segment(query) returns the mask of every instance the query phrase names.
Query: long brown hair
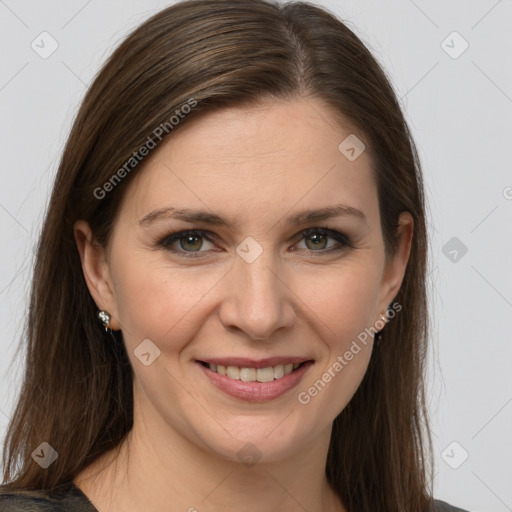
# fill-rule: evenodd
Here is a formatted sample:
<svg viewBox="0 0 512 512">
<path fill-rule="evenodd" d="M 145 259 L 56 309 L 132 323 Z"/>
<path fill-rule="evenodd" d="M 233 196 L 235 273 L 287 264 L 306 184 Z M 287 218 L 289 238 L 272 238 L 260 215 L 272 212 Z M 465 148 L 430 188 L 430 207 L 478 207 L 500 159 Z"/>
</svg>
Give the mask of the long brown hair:
<svg viewBox="0 0 512 512">
<path fill-rule="evenodd" d="M 341 118 L 347 119 L 366 136 L 377 182 L 382 231 L 387 256 L 395 250 L 397 218 L 402 211 L 410 212 L 414 221 L 412 248 L 403 283 L 396 299 L 404 308 L 384 329 L 385 342 L 375 344 L 367 372 L 353 399 L 334 421 L 326 468 L 327 478 L 350 511 L 424 512 L 430 499 L 431 444 L 424 393 L 424 370 L 427 336 L 426 266 L 427 246 L 423 184 L 417 152 L 397 100 L 385 73 L 357 36 L 346 25 L 325 10 L 307 3 L 295 2 L 284 5 L 264 0 L 190 0 L 173 5 L 144 22 L 116 49 L 96 77 L 80 108 L 61 159 L 37 249 L 26 329 L 26 363 L 23 385 L 4 445 L 4 480 L 6 489 L 51 489 L 74 478 L 80 471 L 105 452 L 119 445 L 131 428 L 133 419 L 132 372 L 120 331 L 109 337 L 96 320 L 96 307 L 85 284 L 72 230 L 76 219 L 87 219 L 97 241 L 106 246 L 125 188 L 139 168 L 126 168 L 126 162 L 152 137 L 157 127 L 166 125 L 165 138 L 202 113 L 229 106 L 255 104 L 266 98 L 289 99 L 298 96 L 321 99 Z M 59 456 L 48 469 L 42 469 L 31 459 L 31 453 L 44 440 L 57 450 Z M 172 129 L 168 120 L 185 105 L 193 105 Z M 114 173 L 124 167 L 123 179 L 113 180 Z M 98 192 L 109 181 L 108 193 Z"/>
</svg>

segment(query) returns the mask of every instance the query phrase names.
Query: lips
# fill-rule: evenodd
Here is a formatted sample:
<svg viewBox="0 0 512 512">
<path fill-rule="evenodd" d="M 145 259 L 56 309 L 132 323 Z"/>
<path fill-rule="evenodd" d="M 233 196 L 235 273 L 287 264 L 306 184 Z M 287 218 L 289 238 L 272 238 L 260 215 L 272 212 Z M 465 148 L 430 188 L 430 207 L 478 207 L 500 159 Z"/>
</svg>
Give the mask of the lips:
<svg viewBox="0 0 512 512">
<path fill-rule="evenodd" d="M 218 364 L 212 364 L 202 363 L 203 365 L 208 367 L 211 371 L 234 380 L 240 380 L 246 382 L 270 382 L 276 379 L 279 379 L 297 369 L 302 364 L 296 363 L 279 364 L 274 366 L 270 366 L 261 368 L 241 367 L 231 365 L 227 366 Z"/>
<path fill-rule="evenodd" d="M 196 361 L 197 365 L 202 372 L 214 386 L 231 396 L 242 400 L 259 402 L 274 399 L 282 395 L 296 386 L 314 362 L 312 359 L 288 357 L 276 357 L 257 361 L 243 358 L 208 358 L 208 361 Z M 231 364 L 236 362 L 238 365 Z"/>
<path fill-rule="evenodd" d="M 285 356 L 278 356 L 276 357 L 266 358 L 258 360 L 247 358 L 237 357 L 215 358 L 216 357 L 205 359 L 197 360 L 202 363 L 221 365 L 226 367 L 231 366 L 242 368 L 255 368 L 255 369 L 287 364 L 294 363 L 300 364 L 312 359 L 307 357 Z"/>
</svg>

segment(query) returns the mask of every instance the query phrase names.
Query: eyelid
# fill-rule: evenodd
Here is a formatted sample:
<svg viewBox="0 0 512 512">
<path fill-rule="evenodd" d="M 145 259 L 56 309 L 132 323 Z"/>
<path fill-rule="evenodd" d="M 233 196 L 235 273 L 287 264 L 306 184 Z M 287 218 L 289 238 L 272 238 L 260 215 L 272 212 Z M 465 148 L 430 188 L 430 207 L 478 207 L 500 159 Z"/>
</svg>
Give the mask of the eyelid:
<svg viewBox="0 0 512 512">
<path fill-rule="evenodd" d="M 186 230 L 181 230 L 169 233 L 162 238 L 157 243 L 158 246 L 175 254 L 182 255 L 186 257 L 199 257 L 194 255 L 197 253 L 199 254 L 210 251 L 185 251 L 172 249 L 170 245 L 189 235 L 196 236 L 203 238 L 212 243 L 218 237 L 214 234 L 204 230 L 196 229 L 190 229 Z"/>
<path fill-rule="evenodd" d="M 186 251 L 171 249 L 171 244 L 189 235 L 198 236 L 207 240 L 212 243 L 220 237 L 209 231 L 198 229 L 190 229 L 186 230 L 182 230 L 169 233 L 157 241 L 157 246 L 171 252 L 187 258 L 192 258 L 201 257 L 199 254 L 212 251 Z M 315 255 L 325 255 L 340 251 L 347 248 L 355 248 L 354 244 L 349 236 L 343 233 L 333 229 L 325 227 L 314 227 L 307 228 L 297 233 L 291 240 L 299 241 L 314 233 L 319 233 L 324 235 L 337 241 L 338 245 L 329 249 L 316 251 L 305 249 L 300 249 L 301 251 L 305 250 Z"/>
<path fill-rule="evenodd" d="M 332 238 L 339 242 L 339 243 L 351 248 L 355 247 L 350 237 L 343 233 L 336 230 L 324 227 L 315 227 L 311 228 L 308 228 L 304 230 L 297 234 L 297 238 L 300 240 L 311 234 L 315 233 L 319 233 L 324 234 L 330 238 Z M 329 251 L 310 251 L 313 252 L 324 253 Z"/>
</svg>

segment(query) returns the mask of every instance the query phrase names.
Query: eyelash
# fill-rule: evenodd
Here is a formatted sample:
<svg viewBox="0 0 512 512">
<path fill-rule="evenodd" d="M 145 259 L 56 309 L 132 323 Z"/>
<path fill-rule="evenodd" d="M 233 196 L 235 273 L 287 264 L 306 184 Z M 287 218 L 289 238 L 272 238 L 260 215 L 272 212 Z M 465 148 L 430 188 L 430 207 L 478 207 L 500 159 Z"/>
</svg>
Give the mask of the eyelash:
<svg viewBox="0 0 512 512">
<path fill-rule="evenodd" d="M 187 230 L 168 234 L 156 243 L 159 247 L 177 254 L 186 258 L 195 258 L 200 257 L 201 253 L 209 251 L 188 251 L 176 250 L 170 247 L 172 243 L 188 236 L 197 236 L 205 239 L 212 243 L 214 241 L 208 236 L 208 232 L 200 230 Z M 321 250 L 317 251 L 309 250 L 311 253 L 330 254 L 341 251 L 346 248 L 355 248 L 348 236 L 335 230 L 327 228 L 310 228 L 302 231 L 298 234 L 299 242 L 303 239 L 313 234 L 322 234 L 337 241 L 340 244 L 336 247 L 325 250 Z"/>
</svg>

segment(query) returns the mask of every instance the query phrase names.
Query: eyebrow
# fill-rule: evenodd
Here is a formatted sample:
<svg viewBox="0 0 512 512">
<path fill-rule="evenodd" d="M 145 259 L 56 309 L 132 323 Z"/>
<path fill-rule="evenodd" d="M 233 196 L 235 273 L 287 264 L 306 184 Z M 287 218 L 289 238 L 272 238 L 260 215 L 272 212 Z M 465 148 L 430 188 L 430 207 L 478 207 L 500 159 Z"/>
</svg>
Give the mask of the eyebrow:
<svg viewBox="0 0 512 512">
<path fill-rule="evenodd" d="M 233 230 L 232 224 L 215 213 L 202 210 L 182 208 L 166 207 L 152 211 L 139 220 L 139 225 L 146 226 L 151 224 L 156 221 L 172 218 L 194 223 L 202 223 L 219 226 L 223 226 Z M 341 204 L 315 209 L 310 209 L 302 211 L 290 217 L 285 220 L 285 224 L 298 226 L 312 222 L 317 222 L 336 217 L 355 217 L 367 223 L 367 219 L 363 212 L 353 207 Z"/>
</svg>

